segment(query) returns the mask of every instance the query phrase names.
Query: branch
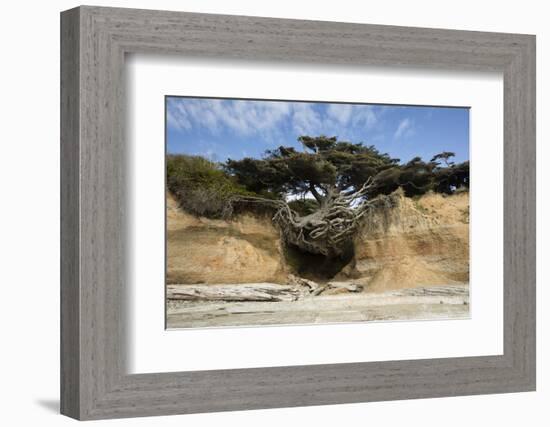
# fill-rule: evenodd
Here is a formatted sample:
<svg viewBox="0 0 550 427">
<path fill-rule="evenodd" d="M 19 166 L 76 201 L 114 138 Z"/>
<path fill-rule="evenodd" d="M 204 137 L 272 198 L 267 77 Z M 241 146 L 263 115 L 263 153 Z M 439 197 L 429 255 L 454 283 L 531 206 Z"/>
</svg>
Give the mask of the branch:
<svg viewBox="0 0 550 427">
<path fill-rule="evenodd" d="M 367 195 L 369 189 L 374 185 L 372 177 L 369 177 L 359 190 L 353 192 L 343 193 L 338 199 L 345 204 L 349 204 L 359 198 Z"/>
<path fill-rule="evenodd" d="M 261 204 L 275 208 L 276 211 L 271 221 L 286 223 L 296 228 L 300 227 L 302 225 L 295 219 L 300 217 L 285 201 L 269 199 L 253 196 L 233 196 L 228 203 L 228 209 L 225 211 L 230 215 L 232 214 L 233 204 L 237 202 L 252 203 L 256 203 Z"/>
<path fill-rule="evenodd" d="M 324 197 L 320 194 L 312 183 L 310 183 L 309 186 L 309 190 L 319 204 L 322 204 L 324 200 Z"/>
</svg>

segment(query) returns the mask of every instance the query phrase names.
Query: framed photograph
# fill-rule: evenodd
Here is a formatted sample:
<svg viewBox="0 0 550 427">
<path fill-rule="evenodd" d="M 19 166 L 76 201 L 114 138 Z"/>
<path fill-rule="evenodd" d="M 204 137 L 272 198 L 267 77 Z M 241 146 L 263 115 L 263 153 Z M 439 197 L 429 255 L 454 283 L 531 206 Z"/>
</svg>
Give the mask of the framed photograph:
<svg viewBox="0 0 550 427">
<path fill-rule="evenodd" d="M 197 98 L 166 96 L 166 327 L 171 328 L 333 323 L 385 320 L 452 319 L 469 317 L 469 108 L 246 99 Z M 368 137 L 376 142 L 368 146 L 360 138 Z"/>
<path fill-rule="evenodd" d="M 345 403 L 535 390 L 535 36 L 477 32 L 82 6 L 61 13 L 61 250 L 61 412 L 81 420 Z"/>
</svg>

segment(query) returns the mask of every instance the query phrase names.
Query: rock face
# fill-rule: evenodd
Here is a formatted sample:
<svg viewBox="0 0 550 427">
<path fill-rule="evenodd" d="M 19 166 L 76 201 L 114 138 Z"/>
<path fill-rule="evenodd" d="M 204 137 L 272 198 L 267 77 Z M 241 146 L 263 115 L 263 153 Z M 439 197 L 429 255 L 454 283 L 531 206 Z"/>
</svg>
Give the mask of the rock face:
<svg viewBox="0 0 550 427">
<path fill-rule="evenodd" d="M 283 282 L 286 277 L 278 231 L 271 224 L 269 218 L 257 218 L 247 215 L 241 216 L 234 221 L 213 220 L 204 218 L 198 218 L 188 214 L 179 209 L 174 199 L 168 194 L 167 205 L 167 284 L 184 283 L 197 284 L 271 282 Z"/>
<path fill-rule="evenodd" d="M 331 280 L 338 282 L 350 282 L 362 288 L 364 292 L 382 292 L 397 289 L 464 283 L 469 282 L 469 196 L 468 192 L 447 196 L 436 194 L 427 194 L 417 199 L 406 198 L 399 191 L 393 194 L 396 202 L 393 208 L 377 212 L 368 219 L 354 241 L 355 256 L 351 262 Z M 286 284 L 292 269 L 286 262 L 279 234 L 268 217 L 257 218 L 251 215 L 242 215 L 232 221 L 215 220 L 194 217 L 180 210 L 172 197 L 168 194 L 167 207 L 167 284 L 231 284 L 264 282 Z"/>
<path fill-rule="evenodd" d="M 380 211 L 368 219 L 355 241 L 355 263 L 342 271 L 339 276 L 343 278 L 354 277 L 364 284 L 368 291 L 382 291 L 431 285 L 465 283 L 469 282 L 469 193 L 465 192 L 449 196 L 429 193 L 417 199 L 405 198 L 401 192 L 395 192 L 396 206 L 385 212 Z"/>
</svg>

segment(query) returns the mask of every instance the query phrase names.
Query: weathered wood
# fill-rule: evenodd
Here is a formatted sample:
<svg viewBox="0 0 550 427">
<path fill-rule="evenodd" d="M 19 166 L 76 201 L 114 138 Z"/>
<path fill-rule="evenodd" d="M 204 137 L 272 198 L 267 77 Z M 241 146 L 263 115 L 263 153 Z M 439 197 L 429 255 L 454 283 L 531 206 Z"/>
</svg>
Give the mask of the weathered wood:
<svg viewBox="0 0 550 427">
<path fill-rule="evenodd" d="M 354 283 L 352 282 L 329 282 L 327 286 L 331 289 L 344 289 L 350 292 L 361 292 L 363 289 L 363 285 Z"/>
<path fill-rule="evenodd" d="M 281 301 L 293 301 L 299 298 L 300 294 L 300 290 L 296 287 L 267 283 L 253 283 L 249 284 L 223 284 L 201 285 L 190 285 L 182 284 L 167 285 L 166 298 L 174 300 L 199 301 L 270 301 L 274 302 Z"/>
<path fill-rule="evenodd" d="M 166 299 L 171 300 L 194 301 L 256 302 L 270 302 L 292 301 L 319 296 L 329 290 L 339 290 L 351 293 L 362 293 L 364 289 L 362 285 L 351 282 L 329 282 L 325 284 L 319 284 L 313 281 L 290 275 L 288 285 L 282 285 L 274 283 L 219 284 L 171 284 L 166 287 Z M 469 293 L 468 286 L 463 284 L 455 285 L 439 285 L 390 291 L 386 292 L 387 295 L 396 296 L 425 297 L 448 297 L 461 296 L 468 297 Z M 385 293 L 365 293 L 376 297 Z"/>
<path fill-rule="evenodd" d="M 465 296 L 469 295 L 469 287 L 465 287 L 464 285 L 459 284 L 455 285 L 444 285 L 403 289 L 396 291 L 391 292 L 394 295 L 422 296 L 438 296 L 443 297 L 453 295 L 461 295 Z"/>
<path fill-rule="evenodd" d="M 170 300 L 202 301 L 294 301 L 298 299 L 317 296 L 328 290 L 344 290 L 350 292 L 360 292 L 364 289 L 362 285 L 346 282 L 331 282 L 322 284 L 290 274 L 286 285 L 271 283 L 222 284 L 171 284 L 166 287 L 166 298 Z"/>
<path fill-rule="evenodd" d="M 92 419 L 332 404 L 534 390 L 536 382 L 535 279 L 536 246 L 535 139 L 535 36 L 413 28 L 107 8 L 83 7 L 63 13 L 63 76 L 71 75 L 76 81 L 62 84 L 62 111 L 74 113 L 62 115 L 62 234 L 62 355 L 62 412 L 77 419 Z M 503 299 L 504 347 L 502 355 L 414 360 L 269 367 L 264 368 L 129 374 L 127 348 L 127 305 L 130 267 L 128 263 L 127 158 L 128 135 L 124 134 L 127 84 L 124 79 L 124 62 L 130 53 L 152 53 L 194 57 L 341 65 L 408 66 L 433 69 L 498 71 L 504 74 L 504 282 Z"/>
<path fill-rule="evenodd" d="M 80 171 L 79 148 L 80 114 L 79 107 L 81 92 L 81 84 L 79 80 L 80 59 L 80 13 L 75 9 L 65 13 L 61 22 L 61 93 L 62 102 L 60 114 L 63 125 L 61 129 L 60 162 L 62 166 L 61 175 L 61 204 L 60 208 L 61 220 L 61 240 L 60 244 L 61 254 L 61 293 L 60 298 L 61 320 L 60 342 L 62 351 L 60 355 L 61 385 L 60 411 L 77 419 L 81 412 L 81 385 L 79 379 L 81 368 L 80 358 L 81 350 L 81 339 L 79 323 L 81 319 L 81 305 L 75 302 L 80 300 L 79 280 L 80 276 L 80 222 L 79 211 L 80 189 L 79 181 Z"/>
<path fill-rule="evenodd" d="M 321 294 L 323 292 L 328 288 L 328 284 L 326 284 L 321 286 L 320 286 L 312 292 L 312 296 L 317 296 Z"/>
<path fill-rule="evenodd" d="M 289 274 L 287 280 L 287 284 L 291 286 L 296 287 L 301 290 L 302 294 L 315 294 L 318 290 L 324 286 L 317 283 L 317 282 L 307 279 L 291 274 Z"/>
</svg>

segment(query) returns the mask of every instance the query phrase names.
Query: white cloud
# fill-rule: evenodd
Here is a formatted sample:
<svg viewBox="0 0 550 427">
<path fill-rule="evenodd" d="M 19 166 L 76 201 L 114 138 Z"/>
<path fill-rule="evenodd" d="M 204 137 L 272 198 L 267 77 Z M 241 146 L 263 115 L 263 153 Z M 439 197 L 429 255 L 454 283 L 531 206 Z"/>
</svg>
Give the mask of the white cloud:
<svg viewBox="0 0 550 427">
<path fill-rule="evenodd" d="M 191 129 L 191 124 L 187 112 L 180 103 L 168 101 L 167 111 L 167 120 L 168 126 L 173 127 L 180 130 L 187 130 Z"/>
<path fill-rule="evenodd" d="M 301 103 L 293 103 L 292 126 L 298 135 L 305 135 L 319 133 L 323 126 L 322 119 L 319 113 L 315 111 L 311 104 Z"/>
<path fill-rule="evenodd" d="M 168 124 L 178 129 L 188 130 L 195 126 L 204 127 L 213 134 L 217 134 L 223 126 L 241 135 L 250 135 L 275 128 L 289 115 L 289 104 L 278 102 L 236 101 L 213 99 L 176 99 L 169 101 L 167 117 Z"/>
<path fill-rule="evenodd" d="M 400 121 L 398 126 L 394 134 L 394 139 L 399 139 L 403 137 L 409 137 L 413 135 L 414 133 L 414 123 L 411 119 L 407 118 L 405 118 Z"/>
<path fill-rule="evenodd" d="M 374 106 L 368 105 L 336 104 L 330 104 L 327 109 L 327 117 L 330 124 L 344 128 L 349 125 L 357 126 L 366 129 L 371 129 L 378 121 L 378 114 Z"/>
<path fill-rule="evenodd" d="M 184 131 L 196 129 L 215 135 L 228 131 L 241 136 L 260 136 L 266 141 L 279 144 L 282 138 L 287 134 L 283 131 L 291 129 L 296 136 L 305 135 L 326 135 L 352 139 L 363 138 L 365 132 L 371 130 L 378 122 L 384 111 L 371 105 L 329 104 L 323 107 L 315 103 L 266 101 L 260 102 L 256 101 L 188 98 L 170 98 L 167 104 L 167 120 L 168 126 Z"/>
<path fill-rule="evenodd" d="M 357 107 L 359 106 L 354 106 L 353 122 L 355 125 L 362 126 L 369 129 L 378 123 L 379 117 L 381 113 L 377 113 L 374 106 L 365 106 Z"/>
<path fill-rule="evenodd" d="M 347 125 L 349 122 L 352 115 L 353 110 L 353 106 L 349 104 L 330 104 L 327 109 L 327 113 L 328 117 L 335 120 L 341 125 Z"/>
</svg>

